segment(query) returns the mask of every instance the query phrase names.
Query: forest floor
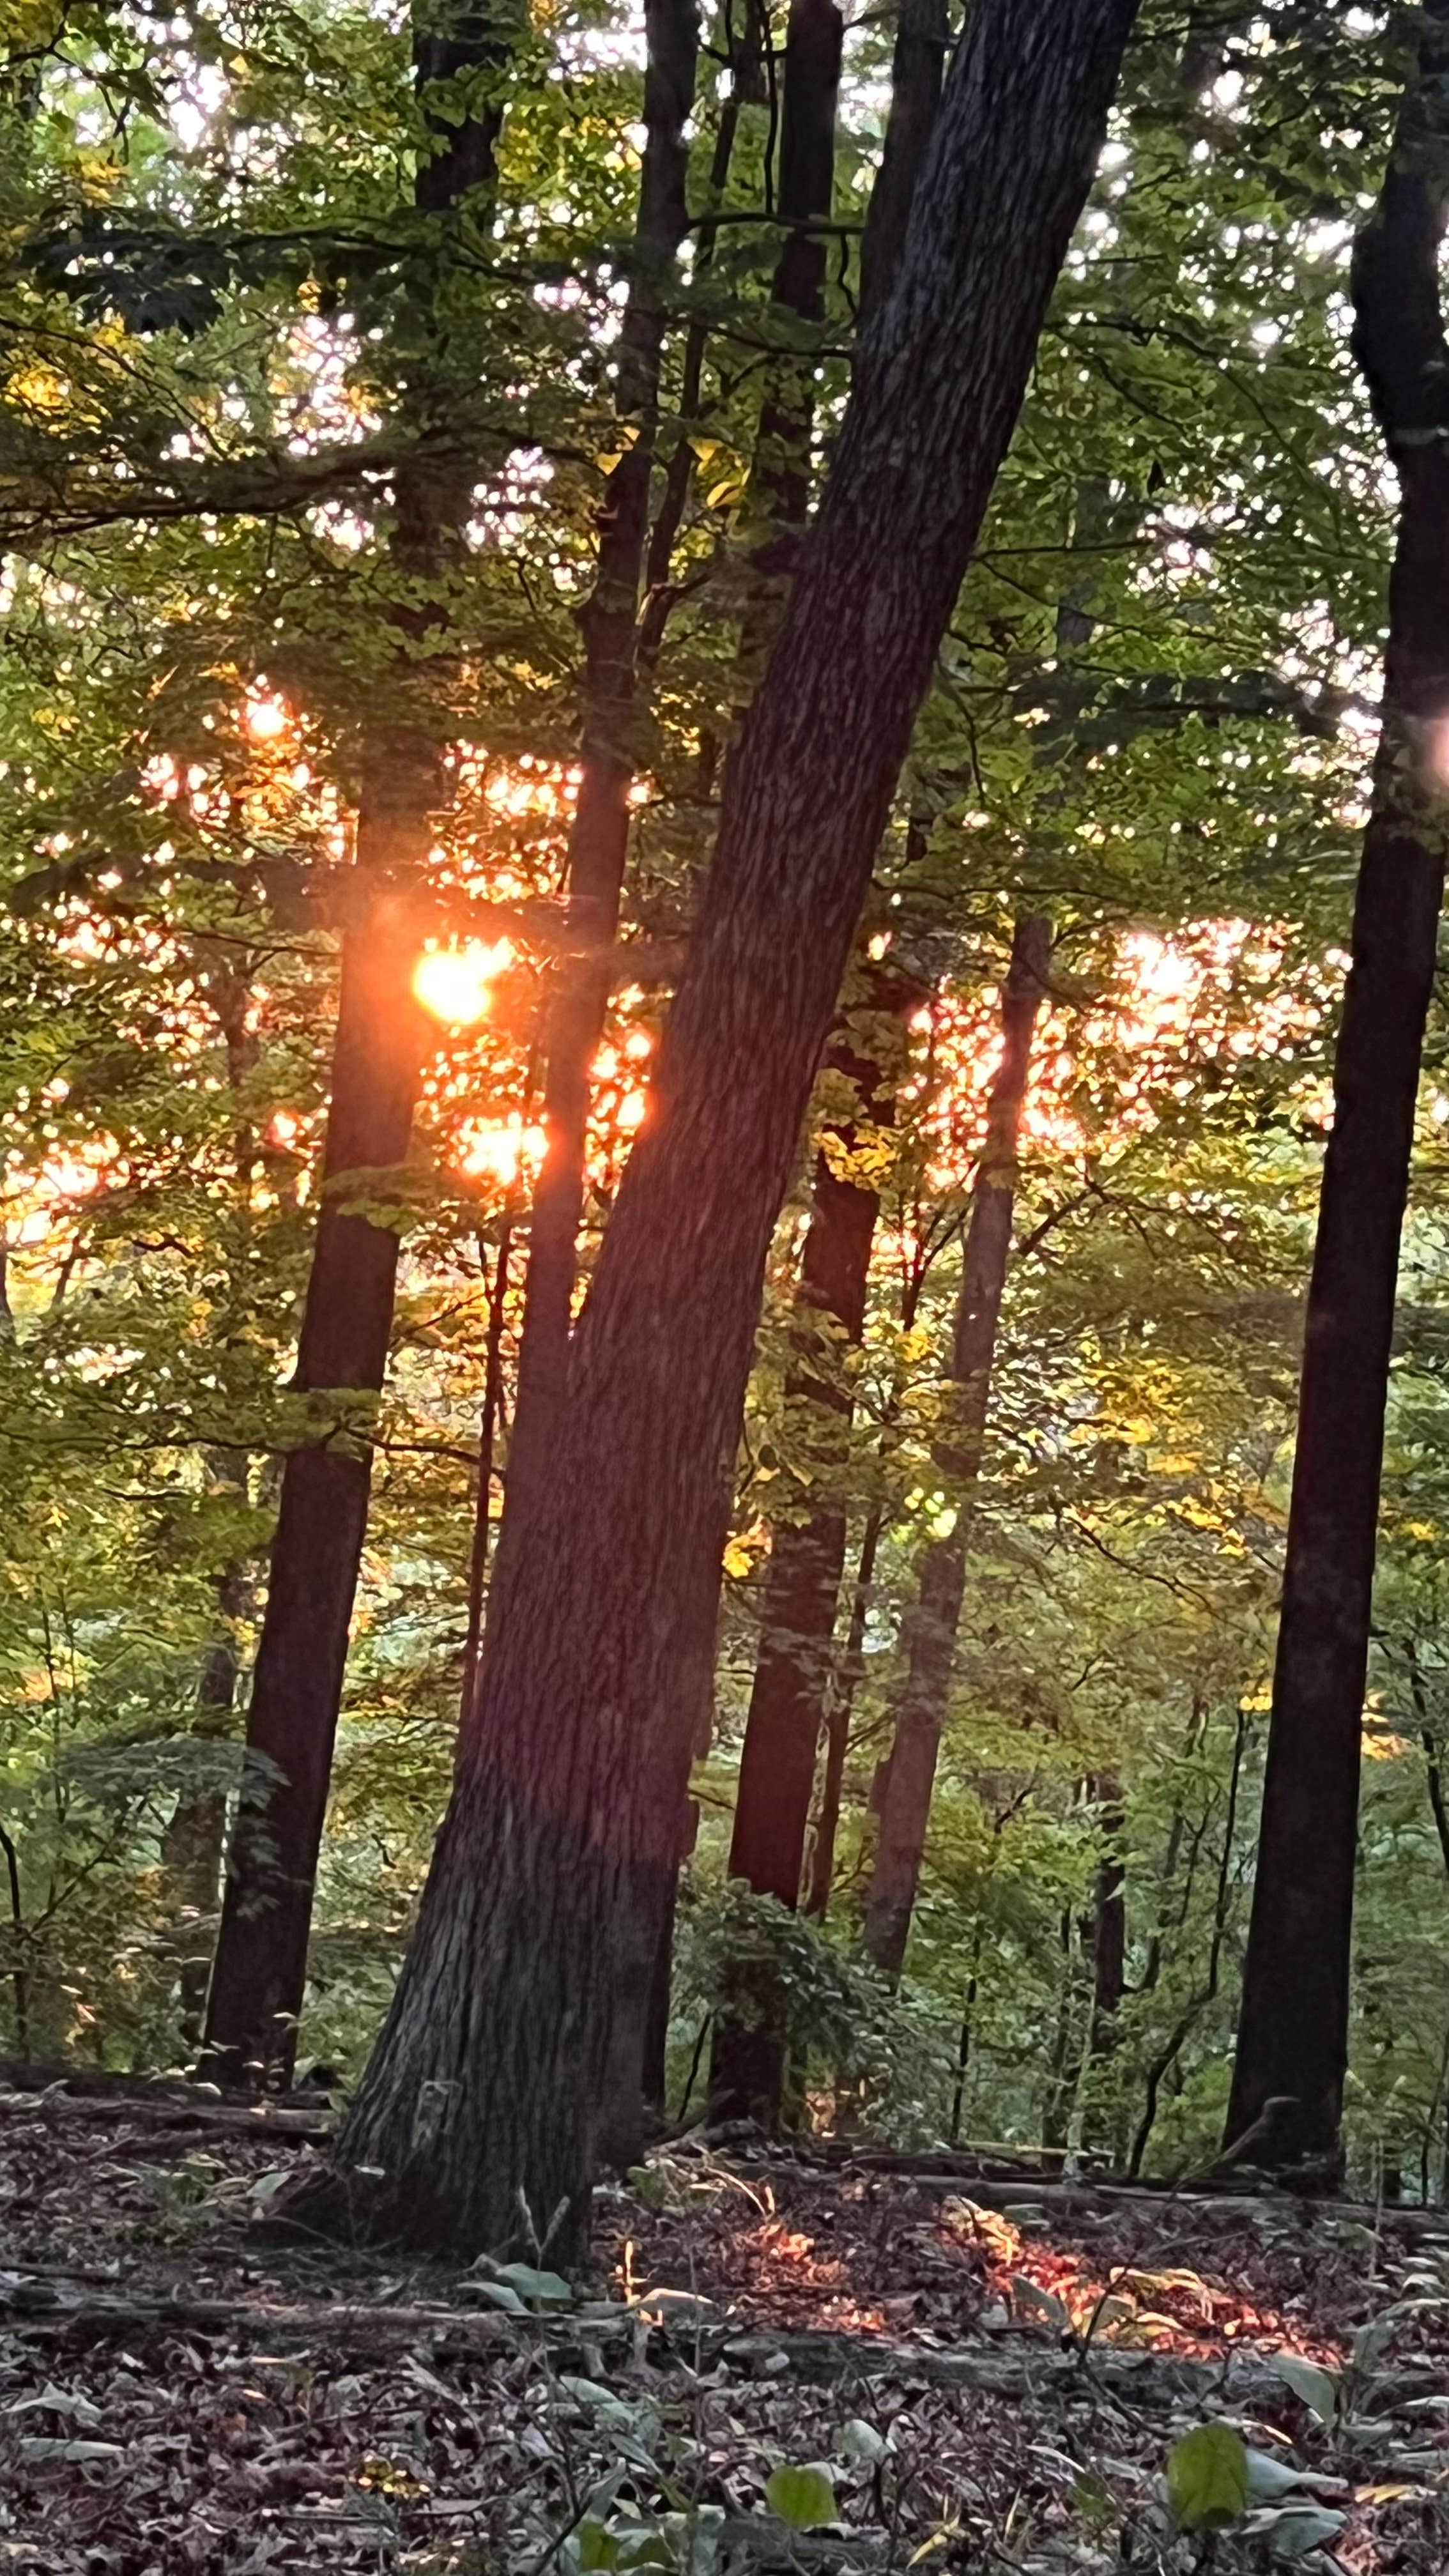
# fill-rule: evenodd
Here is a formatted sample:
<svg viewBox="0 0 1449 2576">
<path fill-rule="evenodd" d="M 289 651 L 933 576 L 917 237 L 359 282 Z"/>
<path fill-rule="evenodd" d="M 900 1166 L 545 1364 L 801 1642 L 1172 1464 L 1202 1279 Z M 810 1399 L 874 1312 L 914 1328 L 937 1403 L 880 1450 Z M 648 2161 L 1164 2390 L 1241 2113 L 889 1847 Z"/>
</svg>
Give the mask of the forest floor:
<svg viewBox="0 0 1449 2576">
<path fill-rule="evenodd" d="M 580 2568 L 967 2570 L 1024 2576 L 1285 2565 L 1357 2576 L 1438 2576 L 1449 2564 L 1449 2214 L 1055 2185 L 1029 2175 L 901 2170 L 856 2155 L 806 2160 L 685 2140 L 599 2199 L 595 2283 L 579 2293 L 542 2268 L 432 2267 L 264 2236 L 259 2225 L 281 2178 L 318 2150 L 315 2117 L 291 2124 L 167 2099 L 0 2093 L 0 2568 L 46 2576 L 171 2576 L 325 2569 L 534 2576 Z M 1163 2467 L 1186 2429 L 1219 2416 L 1243 2431 L 1255 2460 L 1252 2509 L 1212 2537 L 1176 2533 L 1164 2500 Z M 825 2482 L 774 2478 L 812 2463 Z"/>
</svg>

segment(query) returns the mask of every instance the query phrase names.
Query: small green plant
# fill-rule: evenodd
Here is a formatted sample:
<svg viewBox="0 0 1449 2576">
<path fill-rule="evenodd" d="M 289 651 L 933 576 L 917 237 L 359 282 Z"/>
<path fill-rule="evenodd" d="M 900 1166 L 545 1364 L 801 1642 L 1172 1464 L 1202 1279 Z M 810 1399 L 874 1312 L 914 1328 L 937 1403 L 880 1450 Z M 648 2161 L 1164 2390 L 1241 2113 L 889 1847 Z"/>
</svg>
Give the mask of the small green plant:
<svg viewBox="0 0 1449 2576">
<path fill-rule="evenodd" d="M 828 2469 L 818 2463 L 796 2465 L 782 2464 L 771 2473 L 765 2488 L 767 2506 L 794 2531 L 804 2532 L 832 2523 L 837 2519 L 837 2502 Z"/>
</svg>

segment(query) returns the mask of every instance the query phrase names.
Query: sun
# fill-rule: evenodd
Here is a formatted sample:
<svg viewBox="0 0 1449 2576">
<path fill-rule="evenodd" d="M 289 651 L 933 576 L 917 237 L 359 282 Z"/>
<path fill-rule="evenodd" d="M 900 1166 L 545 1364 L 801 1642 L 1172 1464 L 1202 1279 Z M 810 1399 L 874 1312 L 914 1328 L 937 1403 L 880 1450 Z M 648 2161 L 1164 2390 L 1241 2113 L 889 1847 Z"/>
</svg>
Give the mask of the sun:
<svg viewBox="0 0 1449 2576">
<path fill-rule="evenodd" d="M 514 950 L 507 938 L 492 944 L 476 941 L 446 948 L 428 949 L 420 959 L 413 975 L 413 994 L 431 1016 L 450 1027 L 466 1026 L 487 1016 L 491 1005 L 491 982 L 512 962 Z"/>
</svg>

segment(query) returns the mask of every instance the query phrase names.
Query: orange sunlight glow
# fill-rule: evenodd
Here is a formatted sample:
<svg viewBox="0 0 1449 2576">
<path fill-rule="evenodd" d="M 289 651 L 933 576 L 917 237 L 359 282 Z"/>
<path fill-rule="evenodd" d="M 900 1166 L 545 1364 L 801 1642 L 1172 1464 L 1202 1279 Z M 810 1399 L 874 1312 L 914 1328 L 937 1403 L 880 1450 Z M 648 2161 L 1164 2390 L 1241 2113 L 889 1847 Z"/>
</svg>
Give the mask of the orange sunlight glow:
<svg viewBox="0 0 1449 2576">
<path fill-rule="evenodd" d="M 511 941 L 505 938 L 493 943 L 473 941 L 457 946 L 427 950 L 420 959 L 413 978 L 413 990 L 419 1002 L 439 1022 L 455 1027 L 471 1025 L 489 1014 L 492 982 L 513 960 L 515 952 Z"/>
<path fill-rule="evenodd" d="M 463 1129 L 455 1167 L 467 1176 L 490 1178 L 510 1188 L 523 1173 L 532 1178 L 542 1160 L 546 1144 L 546 1133 L 541 1124 L 526 1121 L 515 1111 L 504 1120 L 471 1124 Z"/>
<path fill-rule="evenodd" d="M 1279 935 L 1234 918 L 1189 923 L 1170 939 L 1146 930 L 1128 932 L 1117 942 L 1116 973 L 1096 1006 L 1073 1012 L 1053 1005 L 1043 1014 L 1024 1123 L 1025 1136 L 1036 1150 L 1076 1156 L 1090 1143 L 1077 1087 L 1109 1101 L 1117 1133 L 1145 1133 L 1159 1124 L 1167 1101 L 1187 1099 L 1211 1068 L 1237 1061 L 1291 1056 L 1313 1036 L 1345 958 L 1332 951 L 1316 979 L 1284 974 L 1284 945 Z M 928 1175 L 937 1190 L 962 1186 L 980 1148 L 989 1083 L 999 1054 L 999 998 L 989 990 L 943 997 L 918 1012 L 912 1025 L 926 1046 L 910 1089 L 923 1104 L 926 1131 L 936 1144 Z"/>
<path fill-rule="evenodd" d="M 284 702 L 268 694 L 257 694 L 248 697 L 244 711 L 244 719 L 248 732 L 259 742 L 274 740 L 285 731 L 288 721 L 288 711 Z"/>
</svg>

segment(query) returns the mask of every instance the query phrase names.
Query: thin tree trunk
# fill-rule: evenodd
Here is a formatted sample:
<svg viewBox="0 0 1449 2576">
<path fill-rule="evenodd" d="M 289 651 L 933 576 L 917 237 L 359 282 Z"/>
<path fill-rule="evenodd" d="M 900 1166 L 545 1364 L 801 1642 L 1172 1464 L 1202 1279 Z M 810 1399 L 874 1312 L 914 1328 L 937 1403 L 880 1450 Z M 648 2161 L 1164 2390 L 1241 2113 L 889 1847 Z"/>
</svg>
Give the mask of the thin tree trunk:
<svg viewBox="0 0 1449 2576">
<path fill-rule="evenodd" d="M 235 2083 L 286 2084 L 294 2062 L 317 1866 L 369 1500 L 371 1415 L 384 1380 L 394 1307 L 399 1235 L 387 1217 L 375 1222 L 367 1200 L 407 1160 L 427 1026 L 411 987 L 419 946 L 411 898 L 426 876 L 434 812 L 444 797 L 441 730 L 432 709 L 408 702 L 405 663 L 386 676 L 365 730 L 356 859 L 361 904 L 344 938 L 320 1207 L 294 1381 L 309 1397 L 307 1436 L 286 1461 L 207 2016 L 203 2065 L 213 2077 Z M 397 478 L 393 549 L 400 571 L 432 579 L 468 513 L 472 476 L 460 465 L 404 467 Z M 433 213 L 491 182 L 501 109 L 485 104 L 459 121 L 429 118 L 438 149 L 418 171 L 416 206 Z M 508 45 L 492 8 L 461 7 L 446 31 L 416 36 L 414 58 L 419 86 L 501 66 Z M 413 645 L 434 619 L 400 609 L 396 622 Z"/>
<path fill-rule="evenodd" d="M 907 1669 L 894 1714 L 892 1747 L 880 1786 L 878 1839 L 863 1923 L 866 1948 L 875 1964 L 893 1980 L 902 1970 L 922 1863 L 941 1732 L 945 1721 L 967 1569 L 974 1489 L 979 1477 L 1001 1305 L 1010 1255 L 1021 1127 L 1035 1027 L 1049 971 L 1052 933 L 1047 921 L 1032 915 L 1017 921 L 1002 1002 L 1002 1055 L 988 1098 L 986 1139 L 975 1179 L 953 1333 L 950 1404 L 937 1458 L 955 1517 L 947 1534 L 928 1542 L 919 1565 L 918 1593 L 907 1622 Z"/>
<path fill-rule="evenodd" d="M 869 1612 L 877 1557 L 885 1522 L 885 1506 L 878 1500 L 870 1506 L 862 1536 L 845 1643 L 838 1672 L 832 1675 L 825 1718 L 826 1754 L 819 1807 L 809 1859 L 808 1886 L 803 1908 L 807 1916 L 822 1917 L 827 1913 L 832 1889 L 854 1698 L 863 1672 L 865 1630 Z"/>
<path fill-rule="evenodd" d="M 578 2247 L 585 2222 L 596 2104 L 621 1927 L 658 1923 L 673 1868 L 703 1675 L 693 1668 L 713 1624 L 736 1451 L 766 1258 L 897 776 L 1020 403 L 1054 282 L 1094 170 L 1133 15 L 1132 0 L 976 0 L 948 82 L 896 285 L 867 337 L 830 476 L 766 675 L 726 774 L 719 840 L 650 1093 L 576 1337 L 555 1471 L 527 1513 L 504 1512 L 477 1713 L 393 2008 L 342 2134 L 333 2169 L 300 2198 L 311 2221 L 395 2230 L 413 2241 L 492 2246 L 518 2230 L 520 2197 L 559 2253 Z"/>
<path fill-rule="evenodd" d="M 1224 1830 L 1214 1900 L 1213 1921 L 1205 1981 L 1176 2020 L 1161 2050 L 1149 2066 L 1143 2115 L 1133 2139 L 1127 2165 L 1127 2177 L 1134 2180 L 1141 2171 L 1157 2115 L 1162 2085 L 1175 2069 L 1180 2053 L 1198 2020 L 1218 1996 L 1231 1896 L 1232 1869 L 1247 1733 L 1247 1718 L 1241 1706 L 1237 1715 Z"/>
<path fill-rule="evenodd" d="M 829 219 L 833 203 L 837 117 L 844 25 L 836 0 L 790 0 L 784 61 L 780 162 L 775 214 L 786 229 L 772 284 L 771 307 L 794 325 L 817 325 L 823 317 L 827 261 L 827 238 L 810 228 L 812 219 Z M 808 349 L 789 348 L 773 355 L 759 421 L 751 480 L 769 532 L 754 559 L 768 574 L 789 570 L 797 558 L 809 511 L 816 361 Z M 746 620 L 745 660 L 757 654 L 774 626 L 769 614 Z"/>
<path fill-rule="evenodd" d="M 673 1948 L 678 1898 L 678 1872 L 669 1890 L 658 1940 L 644 2032 L 642 2091 L 644 2104 L 662 2118 L 667 2108 L 667 2048 L 671 2014 Z M 690 1802 L 691 1849 L 698 1822 L 698 1807 Z"/>
<path fill-rule="evenodd" d="M 637 654 L 639 671 L 647 675 L 654 671 L 677 592 L 671 580 L 674 553 L 696 465 L 690 434 L 699 414 L 704 364 L 710 335 L 708 320 L 696 314 L 686 333 L 680 372 L 677 427 L 648 544 Z M 729 51 L 731 88 L 720 109 L 706 194 L 705 216 L 715 215 L 721 208 L 729 176 L 742 105 L 762 99 L 764 22 L 757 0 L 746 0 L 744 37 L 736 38 L 732 9 L 726 9 L 725 41 Z M 720 233 L 717 225 L 706 224 L 699 239 L 692 278 L 698 290 L 714 266 Z"/>
<path fill-rule="evenodd" d="M 871 191 L 861 249 L 860 272 L 860 322 L 863 329 L 873 318 L 894 277 L 903 250 L 912 203 L 941 96 L 949 37 L 947 0 L 900 0 L 892 65 L 890 102 L 880 167 Z"/>
<path fill-rule="evenodd" d="M 12 1936 L 16 1953 L 10 1974 L 14 2004 L 16 2052 L 24 2060 L 31 2058 L 33 2045 L 30 1980 L 25 1963 L 27 1936 L 18 1850 L 9 1832 L 0 1826 L 0 1849 L 6 1865 Z"/>
<path fill-rule="evenodd" d="M 1062 1914 L 1059 1930 L 1059 1943 L 1062 1959 L 1062 1978 L 1042 2113 L 1042 2142 L 1049 2151 L 1066 2147 L 1069 2105 L 1067 2073 L 1076 1982 L 1072 1919 L 1069 1909 Z"/>
<path fill-rule="evenodd" d="M 1173 1810 L 1159 1880 L 1161 1895 L 1157 1919 L 1149 1938 L 1142 1976 L 1133 1992 L 1146 1995 L 1155 1989 L 1160 1979 L 1163 1960 L 1163 1931 L 1167 1902 L 1174 1885 L 1185 1823 L 1181 1810 Z"/>
<path fill-rule="evenodd" d="M 543 1112 L 546 1146 L 533 1197 L 509 1469 L 511 1508 L 527 1510 L 529 1489 L 549 1480 L 567 1396 L 578 1234 L 584 1203 L 592 1067 L 605 1023 L 629 836 L 639 604 L 646 557 L 663 351 L 681 246 L 689 226 L 686 186 L 698 52 L 697 0 L 646 0 L 645 142 L 628 299 L 620 334 L 615 410 L 630 444 L 608 478 L 602 506 L 596 581 L 580 619 L 584 648 L 581 772 L 568 849 L 564 961 L 548 1008 Z"/>
<path fill-rule="evenodd" d="M 226 1836 L 226 1796 L 222 1788 L 180 1795 L 162 1836 L 161 1857 L 178 1911 L 177 1933 L 181 2031 L 188 2048 L 195 2047 L 202 2035 Z M 252 1609 L 252 1568 L 235 1563 L 227 1568 L 216 1585 L 220 1629 L 205 1653 L 199 1682 L 192 1738 L 209 1743 L 224 1742 L 229 1735 L 242 1664 L 237 1627 Z"/>
<path fill-rule="evenodd" d="M 815 1503 L 805 1519 L 776 1529 L 766 1578 L 760 1646 L 743 1742 L 728 1873 L 793 1910 L 798 1902 L 821 1722 L 831 1677 L 831 1646 L 849 1517 L 838 1491 L 854 1405 L 842 1357 L 861 1342 L 879 1192 L 836 1171 L 860 1143 L 852 1121 L 837 1127 L 817 1158 L 793 1335 L 795 1356 L 785 1396 L 808 1446 Z M 710 2100 L 718 2115 L 778 2118 L 784 2063 L 779 1996 L 751 1985 L 735 2016 L 716 2022 Z M 898 1083 L 900 1022 L 918 986 L 898 971 L 875 968 L 868 983 L 869 1030 L 848 1013 L 831 1050 L 830 1066 L 852 1082 L 865 1124 L 879 1128 L 892 1120 Z"/>
<path fill-rule="evenodd" d="M 1095 1782 L 1093 1794 L 1098 1804 L 1100 1855 L 1096 1872 L 1091 1929 L 1093 1972 L 1093 2057 L 1101 2060 L 1110 2055 L 1117 2042 L 1117 2017 L 1124 1997 L 1126 1938 L 1125 1869 L 1120 1842 L 1125 1824 L 1118 1781 L 1104 1778 Z"/>
<path fill-rule="evenodd" d="M 973 1937 L 970 1966 L 959 2028 L 949 2131 L 950 2142 L 954 2146 L 961 2137 L 974 2031 L 974 2017 L 979 1988 L 979 1969 L 983 1938 L 983 1925 L 978 1917 Z"/>
<path fill-rule="evenodd" d="M 1092 1911 L 1086 1930 L 1091 1944 L 1092 2000 L 1089 2034 L 1088 2085 L 1084 2102 L 1088 2144 L 1103 2144 L 1115 2162 L 1120 2116 L 1110 2101 L 1104 2107 L 1097 2101 L 1097 2077 L 1105 2073 L 1116 2050 L 1119 2035 L 1118 2018 L 1125 1992 L 1126 1920 L 1125 1868 L 1122 1851 L 1124 1820 L 1120 1784 L 1114 1779 L 1100 1778 L 1093 1783 L 1092 1793 L 1098 1807 L 1099 1858 L 1095 1874 Z"/>
<path fill-rule="evenodd" d="M 1390 585 L 1380 744 L 1354 914 L 1352 958 L 1335 1058 L 1333 1127 L 1325 1158 L 1308 1313 L 1255 1892 L 1227 2131 L 1228 2144 L 1255 2129 L 1254 2162 L 1276 2171 L 1307 2163 L 1336 2174 L 1347 2047 L 1360 1743 L 1397 1265 L 1426 1015 L 1433 983 L 1444 872 L 1446 789 L 1441 732 L 1449 699 L 1449 361 L 1438 286 L 1449 142 L 1449 0 L 1429 0 L 1415 79 L 1404 98 L 1384 190 L 1354 249 L 1354 348 L 1400 482 L 1398 537 Z"/>
<path fill-rule="evenodd" d="M 459 1722 L 465 1721 L 473 1702 L 483 1630 L 491 1529 L 491 1506 L 497 1439 L 503 1412 L 503 1373 L 502 1344 L 513 1237 L 513 1216 L 509 1214 L 501 1227 L 492 1282 L 487 1293 L 488 1324 L 486 1334 L 484 1388 L 474 1503 L 474 1524 L 469 1566 L 466 1633 Z"/>
</svg>

